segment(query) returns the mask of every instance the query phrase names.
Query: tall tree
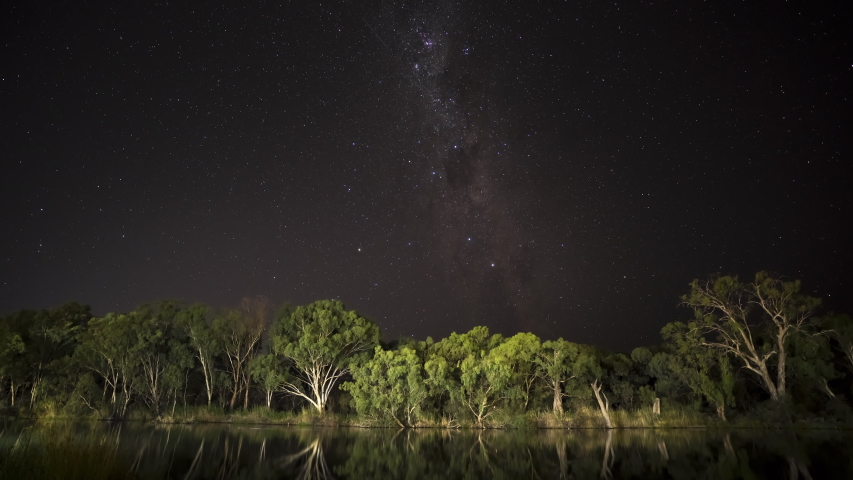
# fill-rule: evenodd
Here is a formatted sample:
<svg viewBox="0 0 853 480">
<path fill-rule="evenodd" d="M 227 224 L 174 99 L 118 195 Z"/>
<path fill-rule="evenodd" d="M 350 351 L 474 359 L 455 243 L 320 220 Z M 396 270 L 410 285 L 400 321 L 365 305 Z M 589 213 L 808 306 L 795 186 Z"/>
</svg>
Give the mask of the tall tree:
<svg viewBox="0 0 853 480">
<path fill-rule="evenodd" d="M 130 315 L 108 313 L 105 317 L 93 318 L 89 321 L 85 330 L 79 336 L 79 345 L 75 352 L 75 360 L 84 368 L 96 373 L 104 383 L 102 401 L 106 401 L 108 396 L 112 416 L 123 417 L 135 389 L 134 381 L 138 376 L 139 362 L 135 355 L 136 349 L 136 333 L 134 327 L 134 317 Z M 90 399 L 83 399 L 89 403 Z"/>
<path fill-rule="evenodd" d="M 20 382 L 19 378 L 23 378 L 24 372 L 22 360 L 25 347 L 21 335 L 16 329 L 11 316 L 0 318 L 0 385 L 5 385 L 8 377 L 11 406 L 15 407 L 16 392 Z"/>
<path fill-rule="evenodd" d="M 847 368 L 853 370 L 853 318 L 847 315 L 831 314 L 819 319 L 819 323 L 823 330 L 837 343 L 836 347 L 844 357 Z"/>
<path fill-rule="evenodd" d="M 701 348 L 703 341 L 700 335 L 700 331 L 676 321 L 665 326 L 661 332 L 665 342 L 666 353 L 661 353 L 649 363 L 652 373 L 660 378 L 674 377 L 690 389 L 693 394 L 698 395 L 714 407 L 720 419 L 727 422 L 725 411 L 726 406 L 733 407 L 735 399 L 733 393 L 735 376 L 729 361 L 730 354 L 724 350 Z"/>
<path fill-rule="evenodd" d="M 172 395 L 180 381 L 180 373 L 188 368 L 191 360 L 186 353 L 185 346 L 181 344 L 176 322 L 181 309 L 177 302 L 168 300 L 141 306 L 131 313 L 136 342 L 132 349 L 140 367 L 140 394 L 156 416 L 160 416 L 162 401 L 171 389 Z"/>
<path fill-rule="evenodd" d="M 548 341 L 543 344 L 541 349 L 536 357 L 537 375 L 547 383 L 552 392 L 552 409 L 555 414 L 562 415 L 564 411 L 563 406 L 563 399 L 566 395 L 564 386 L 566 382 L 577 377 L 578 373 L 576 364 L 580 351 L 578 345 L 561 338 L 555 341 Z"/>
<path fill-rule="evenodd" d="M 542 348 L 542 344 L 539 338 L 533 333 L 519 333 L 502 342 L 489 352 L 489 356 L 492 362 L 507 364 L 511 377 L 508 381 L 514 391 L 509 396 L 521 399 L 521 411 L 526 410 L 529 402 L 531 389 L 537 377 L 536 360 Z"/>
<path fill-rule="evenodd" d="M 76 303 L 69 303 L 50 311 L 37 311 L 32 317 L 26 331 L 27 337 L 24 341 L 26 348 L 27 363 L 32 366 L 30 385 L 31 389 L 30 406 L 34 406 L 44 385 L 45 378 L 49 376 L 63 357 L 69 357 L 73 354 L 77 333 L 91 317 L 90 307 Z"/>
<path fill-rule="evenodd" d="M 428 394 L 424 380 L 423 367 L 415 349 L 404 347 L 397 350 L 385 350 L 376 345 L 373 358 L 352 368 L 353 381 L 342 384 L 341 389 L 348 391 L 354 398 L 358 413 L 365 416 L 390 417 L 401 427 L 413 424 L 414 415 L 419 411 Z"/>
<path fill-rule="evenodd" d="M 371 349 L 379 342 L 379 329 L 374 323 L 351 310 L 346 310 L 344 304 L 337 300 L 319 300 L 307 306 L 298 307 L 292 314 L 281 316 L 276 322 L 273 343 L 273 351 L 289 360 L 298 378 L 283 385 L 282 390 L 287 393 L 305 399 L 319 412 L 323 411 L 338 380 L 348 372 L 354 356 Z"/>
<path fill-rule="evenodd" d="M 255 357 L 249 364 L 249 370 L 252 377 L 256 384 L 263 390 L 267 408 L 272 408 L 273 393 L 277 391 L 289 380 L 289 375 L 284 365 L 282 365 L 280 360 L 274 353 L 267 353 Z"/>
<path fill-rule="evenodd" d="M 478 425 L 482 428 L 486 419 L 498 411 L 499 404 L 516 392 L 510 392 L 511 366 L 504 356 L 489 357 L 490 352 L 504 341 L 500 334 L 490 336 L 487 327 L 478 326 L 466 333 L 460 334 L 454 333 L 434 345 L 424 366 L 427 373 L 427 384 L 435 394 L 442 391 L 447 392 L 452 402 L 471 413 Z"/>
<path fill-rule="evenodd" d="M 221 339 L 212 328 L 212 312 L 208 306 L 201 304 L 195 304 L 181 311 L 178 317 L 178 322 L 185 331 L 196 358 L 199 362 L 205 383 L 205 391 L 207 399 L 207 405 L 210 407 L 216 385 L 215 360 L 217 356 L 222 350 Z"/>
<path fill-rule="evenodd" d="M 757 273 L 753 282 L 746 284 L 741 283 L 736 276 L 715 276 L 705 281 L 693 280 L 690 293 L 682 297 L 684 304 L 694 309 L 696 320 L 689 325 L 697 330 L 702 338 L 702 345 L 723 350 L 742 362 L 747 369 L 755 373 L 772 400 L 776 401 L 786 393 L 787 371 L 787 345 L 792 332 L 806 330 L 812 315 L 820 300 L 800 293 L 800 281 L 786 281 L 762 271 Z M 770 337 L 768 342 L 760 343 L 762 333 Z M 775 377 L 771 372 L 774 357 L 776 370 Z"/>
<path fill-rule="evenodd" d="M 606 391 L 608 377 L 612 373 L 607 370 L 607 354 L 604 352 L 586 345 L 581 351 L 577 361 L 578 367 L 578 371 L 582 379 L 590 386 L 595 397 L 605 424 L 606 428 L 611 429 L 613 425 L 610 415 L 610 408 L 611 404 Z"/>
<path fill-rule="evenodd" d="M 227 310 L 217 317 L 214 322 L 214 329 L 225 354 L 227 366 L 232 384 L 232 389 L 229 407 L 233 409 L 240 393 L 244 392 L 244 409 L 248 407 L 248 398 L 251 375 L 249 369 L 249 363 L 258 354 L 261 339 L 266 329 L 270 307 L 269 300 L 263 297 L 244 298 L 241 304 L 241 309 L 235 310 Z"/>
</svg>

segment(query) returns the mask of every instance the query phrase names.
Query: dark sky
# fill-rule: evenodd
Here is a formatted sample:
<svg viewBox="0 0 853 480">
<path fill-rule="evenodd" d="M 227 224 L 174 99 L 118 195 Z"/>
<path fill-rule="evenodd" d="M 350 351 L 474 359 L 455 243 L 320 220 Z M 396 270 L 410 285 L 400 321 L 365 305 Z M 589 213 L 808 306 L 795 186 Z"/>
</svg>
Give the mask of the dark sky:
<svg viewBox="0 0 853 480">
<path fill-rule="evenodd" d="M 379 323 L 389 340 L 403 335 L 443 337 L 481 324 L 506 335 L 522 331 L 621 349 L 657 343 L 662 325 L 691 315 L 677 303 L 692 279 L 718 272 L 749 276 L 763 268 L 799 279 L 832 310 L 849 311 L 851 285 L 851 97 L 853 82 L 849 17 L 839 2 L 609 2 L 599 1 L 276 2 L 16 2 L 3 8 L 0 72 L 0 140 L 3 182 L 0 192 L 0 313 L 81 301 L 101 314 L 166 297 L 234 307 L 242 296 L 259 294 L 299 304 L 334 296 Z"/>
</svg>

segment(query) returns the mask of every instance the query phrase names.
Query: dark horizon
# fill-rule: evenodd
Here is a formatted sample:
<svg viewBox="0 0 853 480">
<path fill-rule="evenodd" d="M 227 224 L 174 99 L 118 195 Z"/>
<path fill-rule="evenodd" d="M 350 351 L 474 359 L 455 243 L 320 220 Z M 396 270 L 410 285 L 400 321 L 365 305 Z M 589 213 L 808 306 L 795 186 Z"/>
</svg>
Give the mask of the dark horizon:
<svg viewBox="0 0 853 480">
<path fill-rule="evenodd" d="M 851 312 L 851 191 L 850 158 L 853 73 L 847 14 L 837 5 L 720 2 L 700 5 L 583 2 L 555 6 L 484 2 L 331 2 L 320 5 L 128 5 L 35 3 L 8 6 L 3 21 L 0 139 L 6 160 L 0 219 L 0 313 L 54 307 L 71 300 L 89 304 L 98 315 L 165 298 L 235 307 L 242 296 L 265 295 L 277 304 L 336 298 L 378 323 L 387 341 L 403 336 L 440 338 L 481 325 L 506 336 L 522 331 L 620 350 L 659 343 L 663 324 L 690 319 L 691 311 L 677 307 L 691 280 L 721 272 L 749 280 L 760 269 L 802 280 L 804 292 L 824 299 L 823 311 Z"/>
</svg>

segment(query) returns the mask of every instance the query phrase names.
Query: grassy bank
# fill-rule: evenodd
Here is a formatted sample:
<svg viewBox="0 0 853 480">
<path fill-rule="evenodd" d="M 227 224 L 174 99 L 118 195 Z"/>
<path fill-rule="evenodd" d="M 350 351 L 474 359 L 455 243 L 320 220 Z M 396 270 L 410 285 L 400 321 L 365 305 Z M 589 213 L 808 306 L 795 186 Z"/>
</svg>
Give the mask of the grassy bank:
<svg viewBox="0 0 853 480">
<path fill-rule="evenodd" d="M 297 411 L 281 411 L 260 407 L 244 410 L 229 411 L 217 406 L 190 406 L 176 408 L 155 417 L 148 409 L 131 409 L 123 420 L 164 424 L 243 424 L 335 427 L 388 428 L 401 428 L 392 418 L 368 417 L 326 412 L 320 413 L 312 409 Z M 796 419 L 779 412 L 757 412 L 751 415 L 738 415 L 725 422 L 687 407 L 674 406 L 662 410 L 661 414 L 655 415 L 648 409 L 629 411 L 612 409 L 610 416 L 614 428 L 743 428 L 753 429 L 774 428 L 815 428 L 848 429 L 853 427 L 849 421 L 821 417 Z M 483 427 L 490 429 L 584 429 L 607 428 L 598 408 L 579 407 L 560 415 L 547 411 L 517 413 L 506 410 L 496 412 L 484 421 Z M 105 419 L 95 413 L 72 415 L 51 410 L 30 411 L 25 409 L 6 410 L 0 412 L 4 419 L 99 421 Z M 470 429 L 481 428 L 470 416 L 437 416 L 423 415 L 412 421 L 410 428 Z"/>
</svg>

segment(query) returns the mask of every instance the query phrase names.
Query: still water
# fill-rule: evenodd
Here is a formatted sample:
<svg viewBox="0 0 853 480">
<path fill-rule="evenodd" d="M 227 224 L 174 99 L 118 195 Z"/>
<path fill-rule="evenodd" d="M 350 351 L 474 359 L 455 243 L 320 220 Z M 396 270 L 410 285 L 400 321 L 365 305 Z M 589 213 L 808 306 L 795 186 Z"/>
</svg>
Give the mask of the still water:
<svg viewBox="0 0 853 480">
<path fill-rule="evenodd" d="M 107 444 L 122 452 L 136 478 L 207 479 L 239 478 L 244 479 L 464 479 L 594 479 L 645 478 L 701 479 L 770 478 L 809 479 L 853 478 L 853 433 L 833 431 L 749 430 L 715 430 L 693 429 L 665 430 L 569 430 L 507 431 L 411 430 L 215 425 L 146 425 L 129 423 L 70 425 L 65 428 L 70 434 Z M 0 439 L 7 442 L 20 435 L 20 428 L 6 428 Z"/>
</svg>

